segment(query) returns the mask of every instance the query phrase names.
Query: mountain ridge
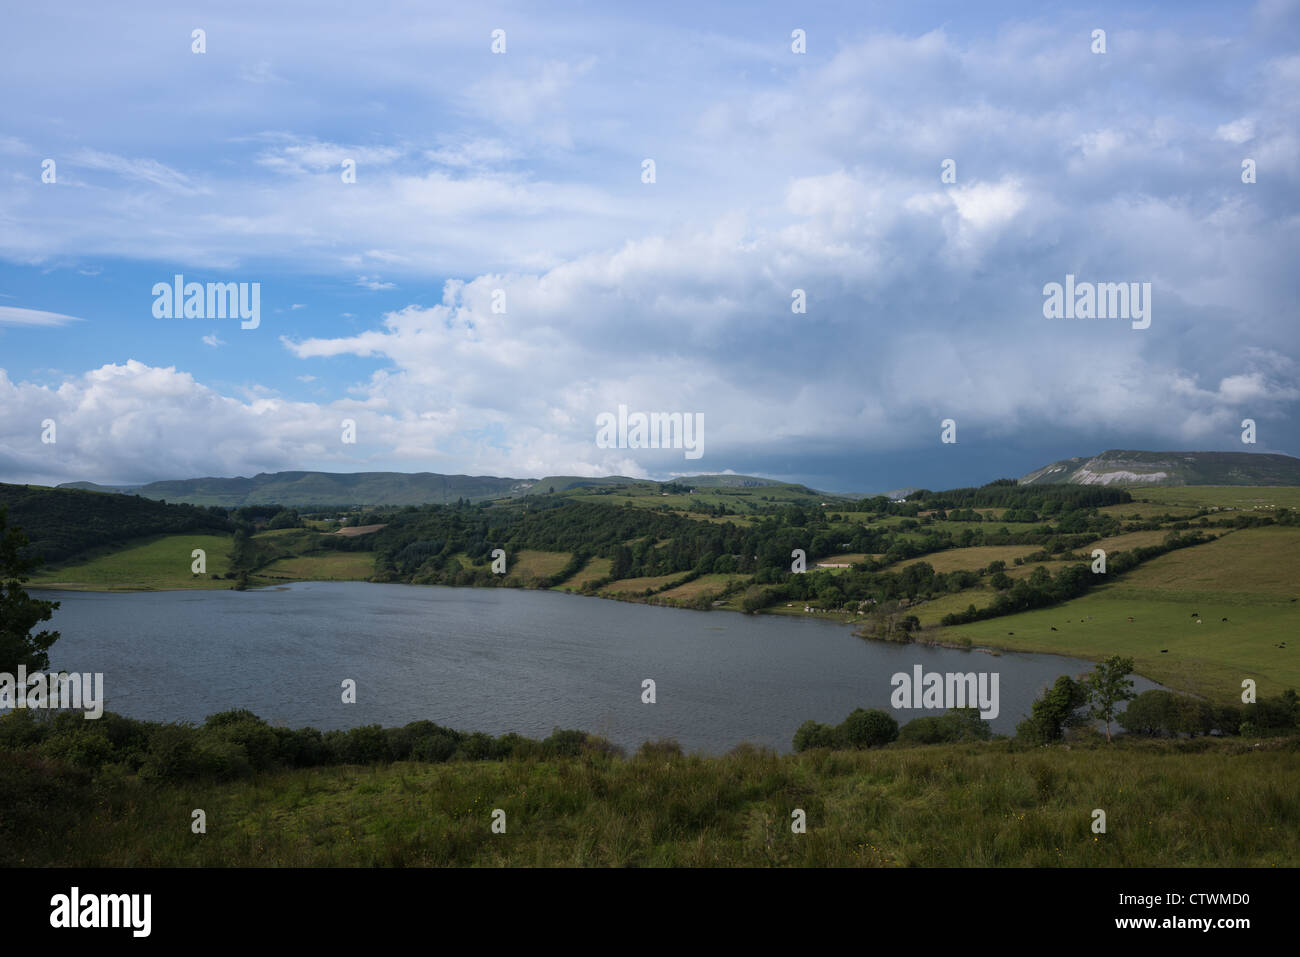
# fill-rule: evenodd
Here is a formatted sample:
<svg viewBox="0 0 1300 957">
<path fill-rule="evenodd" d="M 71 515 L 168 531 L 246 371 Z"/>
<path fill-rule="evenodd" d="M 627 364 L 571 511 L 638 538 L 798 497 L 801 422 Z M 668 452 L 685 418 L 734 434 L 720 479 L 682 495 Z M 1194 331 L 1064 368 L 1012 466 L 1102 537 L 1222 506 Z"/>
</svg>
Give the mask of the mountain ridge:
<svg viewBox="0 0 1300 957">
<path fill-rule="evenodd" d="M 1060 460 L 1026 474 L 1017 481 L 1022 485 L 1049 484 L 1114 485 L 1121 486 L 1283 486 L 1300 485 L 1300 458 L 1276 453 L 1250 452 L 1146 451 L 1110 449 L 1091 457 L 1081 456 Z"/>
</svg>

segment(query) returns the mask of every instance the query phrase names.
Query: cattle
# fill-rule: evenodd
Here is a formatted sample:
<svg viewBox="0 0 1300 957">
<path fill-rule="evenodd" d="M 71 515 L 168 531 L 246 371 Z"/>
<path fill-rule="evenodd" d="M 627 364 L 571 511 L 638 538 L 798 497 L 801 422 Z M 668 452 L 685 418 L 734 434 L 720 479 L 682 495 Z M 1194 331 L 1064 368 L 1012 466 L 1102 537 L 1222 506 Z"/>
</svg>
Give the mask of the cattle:
<svg viewBox="0 0 1300 957">
<path fill-rule="evenodd" d="M 1220 620 L 1223 622 L 1228 622 L 1228 618 L 1226 617 L 1224 617 Z"/>
<path fill-rule="evenodd" d="M 1168 653 L 1168 649 L 1161 649 L 1161 653 Z"/>
<path fill-rule="evenodd" d="M 1054 632 L 1058 630 L 1055 626 L 1052 626 L 1050 630 Z"/>
</svg>

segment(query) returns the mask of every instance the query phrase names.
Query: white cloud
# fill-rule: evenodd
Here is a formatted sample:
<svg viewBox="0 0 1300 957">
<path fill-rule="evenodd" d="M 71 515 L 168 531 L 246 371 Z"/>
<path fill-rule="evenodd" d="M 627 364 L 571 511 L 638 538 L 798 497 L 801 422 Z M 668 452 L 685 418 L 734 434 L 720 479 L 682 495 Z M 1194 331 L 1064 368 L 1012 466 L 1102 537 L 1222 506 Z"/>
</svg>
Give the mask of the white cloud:
<svg viewBox="0 0 1300 957">
<path fill-rule="evenodd" d="M 33 326 L 58 326 L 73 322 L 84 321 L 80 318 L 62 314 L 15 307 L 2 306 L 0 310 L 0 324 L 24 325 Z"/>
<path fill-rule="evenodd" d="M 1216 138 L 1234 144 L 1240 144 L 1255 139 L 1255 124 L 1252 118 L 1242 118 L 1217 127 L 1215 134 Z"/>
</svg>

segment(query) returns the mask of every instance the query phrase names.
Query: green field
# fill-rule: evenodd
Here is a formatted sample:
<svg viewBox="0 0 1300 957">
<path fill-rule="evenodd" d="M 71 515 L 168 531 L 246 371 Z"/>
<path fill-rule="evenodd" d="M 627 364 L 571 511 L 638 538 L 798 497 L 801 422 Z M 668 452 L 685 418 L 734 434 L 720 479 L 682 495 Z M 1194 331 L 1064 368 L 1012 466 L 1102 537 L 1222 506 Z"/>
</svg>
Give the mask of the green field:
<svg viewBox="0 0 1300 957">
<path fill-rule="evenodd" d="M 223 589 L 232 587 L 229 581 L 212 579 L 213 574 L 227 574 L 231 537 L 222 535 L 178 534 L 139 540 L 122 549 L 98 554 L 55 567 L 43 567 L 32 574 L 30 585 L 34 587 L 54 587 L 75 590 L 106 590 Z M 203 549 L 206 553 L 206 575 L 194 575 L 191 571 L 193 549 Z"/>
<path fill-rule="evenodd" d="M 308 555 L 279 559 L 259 570 L 258 578 L 274 580 L 307 581 L 366 581 L 374 574 L 374 558 L 370 552 L 346 552 L 328 551 Z"/>
<path fill-rule="evenodd" d="M 572 557 L 570 552 L 546 552 L 531 550 L 521 550 L 507 556 L 507 571 L 505 580 L 509 584 L 528 584 L 539 578 L 546 578 L 554 575 L 562 570 Z"/>
<path fill-rule="evenodd" d="M 1249 509 L 1261 506 L 1286 507 L 1294 509 L 1300 508 L 1300 488 L 1290 486 L 1278 487 L 1256 486 L 1187 486 L 1183 487 L 1151 487 L 1135 488 L 1128 490 L 1135 500 L 1160 504 L 1177 505 L 1197 508 L 1224 507 Z M 1122 509 L 1129 506 L 1115 506 Z"/>
<path fill-rule="evenodd" d="M 1114 653 L 1134 658 L 1137 672 L 1173 689 L 1192 692 L 1217 702 L 1239 701 L 1242 679 L 1253 677 L 1263 695 L 1275 695 L 1288 688 L 1300 688 L 1300 649 L 1294 639 L 1300 630 L 1300 590 L 1294 571 L 1300 564 L 1300 529 L 1271 527 L 1237 531 L 1211 543 L 1169 553 L 1144 564 L 1122 578 L 1065 604 L 941 630 L 946 641 L 967 636 L 973 643 L 1017 650 L 1051 652 L 1097 659 Z M 923 623 L 933 620 L 944 604 L 962 604 L 958 595 L 924 605 Z"/>
<path fill-rule="evenodd" d="M 566 581 L 555 587 L 560 590 L 579 590 L 587 583 L 608 576 L 612 565 L 612 559 L 606 558 L 591 558 L 583 569 Z"/>
</svg>

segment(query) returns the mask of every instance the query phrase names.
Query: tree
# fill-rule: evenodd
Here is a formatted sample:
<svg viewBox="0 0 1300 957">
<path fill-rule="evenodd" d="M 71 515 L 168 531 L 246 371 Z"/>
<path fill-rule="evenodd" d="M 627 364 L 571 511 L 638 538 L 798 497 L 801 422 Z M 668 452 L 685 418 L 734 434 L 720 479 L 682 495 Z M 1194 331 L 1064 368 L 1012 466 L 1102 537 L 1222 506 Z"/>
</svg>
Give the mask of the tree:
<svg viewBox="0 0 1300 957">
<path fill-rule="evenodd" d="M 0 671 L 13 674 L 20 665 L 33 672 L 49 668 L 48 649 L 60 636 L 58 631 L 45 630 L 32 635 L 31 630 L 40 622 L 49 621 L 61 603 L 32 599 L 21 586 L 29 580 L 27 573 L 41 564 L 42 559 L 22 557 L 21 550 L 30 543 L 19 527 L 9 527 L 7 507 L 0 506 Z"/>
<path fill-rule="evenodd" d="M 1088 692 L 1083 684 L 1063 674 L 1032 706 L 1031 716 L 1017 725 L 1017 736 L 1036 744 L 1045 744 L 1060 740 L 1066 728 L 1080 725 L 1084 719 L 1077 712 L 1088 703 Z"/>
<path fill-rule="evenodd" d="M 1132 680 L 1128 678 L 1134 667 L 1133 659 L 1112 655 L 1099 664 L 1094 672 L 1084 679 L 1092 718 L 1105 721 L 1107 740 L 1111 742 L 1111 724 L 1115 717 L 1116 706 L 1135 697 Z"/>
</svg>

